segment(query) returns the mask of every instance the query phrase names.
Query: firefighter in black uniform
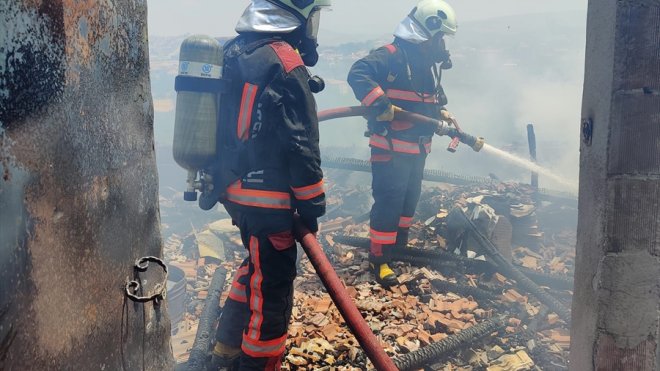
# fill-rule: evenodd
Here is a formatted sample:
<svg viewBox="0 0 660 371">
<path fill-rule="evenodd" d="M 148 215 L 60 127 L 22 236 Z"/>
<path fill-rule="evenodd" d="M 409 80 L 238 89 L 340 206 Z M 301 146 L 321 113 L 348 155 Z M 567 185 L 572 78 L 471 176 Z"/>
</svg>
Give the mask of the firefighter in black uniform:
<svg viewBox="0 0 660 371">
<path fill-rule="evenodd" d="M 368 122 L 371 152 L 373 197 L 375 202 L 371 210 L 370 231 L 371 246 L 370 257 L 371 268 L 378 282 L 386 287 L 397 283 L 396 275 L 389 266 L 388 252 L 393 245 L 406 246 L 408 241 L 408 233 L 421 192 L 421 186 L 426 157 L 430 151 L 434 128 L 401 121 L 393 121 L 395 110 L 399 108 L 434 118 L 447 121 L 453 117 L 446 109 L 447 99 L 440 84 L 440 70 L 451 68 L 450 56 L 445 47 L 443 36 L 455 34 L 457 27 L 455 13 L 450 5 L 440 0 L 422 0 L 402 22 L 395 32 L 395 39 L 393 43 L 375 50 L 354 64 L 348 76 L 348 81 L 358 99 L 365 106 L 374 107 L 375 114 Z"/>
<path fill-rule="evenodd" d="M 227 187 L 222 202 L 241 232 L 243 243 L 250 255 L 237 270 L 219 323 L 211 365 L 212 369 L 269 370 L 279 369 L 285 347 L 293 300 L 293 283 L 296 273 L 296 245 L 293 232 L 294 213 L 299 214 L 303 223 L 313 232 L 318 231 L 317 218 L 325 214 L 325 198 L 319 148 L 319 135 L 316 105 L 310 86 L 310 76 L 306 67 L 314 65 L 318 60 L 316 36 L 320 10 L 330 4 L 330 0 L 253 0 L 235 27 L 239 35 L 224 46 L 224 76 L 231 81 L 230 93 L 223 96 L 223 108 L 229 107 L 229 118 L 221 121 L 222 144 L 221 155 L 222 177 Z"/>
</svg>

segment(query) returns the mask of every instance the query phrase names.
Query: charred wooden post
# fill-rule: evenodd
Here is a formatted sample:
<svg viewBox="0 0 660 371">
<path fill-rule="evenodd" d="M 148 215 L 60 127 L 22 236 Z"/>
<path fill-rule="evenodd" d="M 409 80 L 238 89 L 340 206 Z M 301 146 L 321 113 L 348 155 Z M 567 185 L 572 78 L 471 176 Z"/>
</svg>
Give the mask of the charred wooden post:
<svg viewBox="0 0 660 371">
<path fill-rule="evenodd" d="M 151 370 L 170 369 L 173 363 L 169 342 L 170 326 L 165 303 L 157 298 L 145 302 L 131 301 L 126 293 L 144 296 L 158 295 L 164 287 L 165 272 L 159 264 L 151 264 L 144 271 L 134 265 L 142 256 L 162 257 L 153 133 L 153 113 L 150 89 L 145 1 L 90 0 L 70 1 L 13 0 L 0 2 L 0 142 L 0 345 L 0 369 Z M 129 280 L 136 280 L 132 287 L 126 287 Z"/>
<path fill-rule="evenodd" d="M 531 161 L 535 163 L 537 162 L 537 156 L 536 137 L 533 124 L 528 124 L 527 127 L 528 144 L 529 148 L 530 156 Z M 539 174 L 536 172 L 532 172 L 531 177 L 531 186 L 535 189 L 539 189 Z"/>
<path fill-rule="evenodd" d="M 571 315 L 569 309 L 565 307 L 562 303 L 541 288 L 526 276 L 516 267 L 502 256 L 496 246 L 487 237 L 483 235 L 475 225 L 459 207 L 452 210 L 447 218 L 447 223 L 449 228 L 457 230 L 463 230 L 471 235 L 482 249 L 485 254 L 489 256 L 505 276 L 516 281 L 519 287 L 535 297 L 567 322 L 571 322 Z"/>
<path fill-rule="evenodd" d="M 397 357 L 394 361 L 399 370 L 414 370 L 437 361 L 442 357 L 460 349 L 469 347 L 482 338 L 506 327 L 508 321 L 505 316 L 498 316 L 464 330 L 457 334 L 448 337 L 438 342 L 425 347 L 414 352 Z"/>
<path fill-rule="evenodd" d="M 499 294 L 493 291 L 489 291 L 476 287 L 471 286 L 452 283 L 448 281 L 436 280 L 432 280 L 431 282 L 434 287 L 438 290 L 445 293 L 450 292 L 456 293 L 466 297 L 472 297 L 477 300 L 482 300 L 493 301 L 498 300 L 502 297 Z"/>
<path fill-rule="evenodd" d="M 537 284 L 541 286 L 546 286 L 552 289 L 557 290 L 573 290 L 573 280 L 571 276 L 566 275 L 550 274 L 541 272 L 525 267 L 521 265 L 514 264 L 514 266 L 526 276 Z"/>
<path fill-rule="evenodd" d="M 590 0 L 587 27 L 586 66 L 582 116 L 582 138 L 580 168 L 579 216 L 571 346 L 571 369 L 576 371 L 605 370 L 656 370 L 660 367 L 660 208 L 660 0 Z"/>
<path fill-rule="evenodd" d="M 210 348 L 213 343 L 217 321 L 220 313 L 220 300 L 226 279 L 227 271 L 224 267 L 219 266 L 214 273 L 208 291 L 208 296 L 204 303 L 204 307 L 199 319 L 198 327 L 195 339 L 186 367 L 188 371 L 202 371 L 207 369 L 208 365 L 208 357 Z"/>
</svg>

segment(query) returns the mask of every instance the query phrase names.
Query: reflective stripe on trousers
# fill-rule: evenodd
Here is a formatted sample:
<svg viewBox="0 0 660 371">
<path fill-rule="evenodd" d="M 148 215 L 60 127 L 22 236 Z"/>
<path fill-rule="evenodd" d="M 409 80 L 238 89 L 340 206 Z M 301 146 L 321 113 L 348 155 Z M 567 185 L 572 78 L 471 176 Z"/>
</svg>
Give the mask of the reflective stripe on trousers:
<svg viewBox="0 0 660 371">
<path fill-rule="evenodd" d="M 401 228 L 409 228 L 412 226 L 413 218 L 414 217 L 407 217 L 401 216 L 400 218 L 398 227 Z"/>
<path fill-rule="evenodd" d="M 243 337 L 242 350 L 248 355 L 252 357 L 262 358 L 263 357 L 274 357 L 281 356 L 285 352 L 287 335 L 286 334 L 280 338 L 266 341 L 261 341 L 252 339 L 246 336 Z"/>
<path fill-rule="evenodd" d="M 236 275 L 234 279 L 230 288 L 229 297 L 233 300 L 243 303 L 247 303 L 246 285 L 240 283 L 243 279 L 249 272 L 249 267 L 245 261 L 242 266 L 237 270 Z"/>
<path fill-rule="evenodd" d="M 247 331 L 247 337 L 255 341 L 258 341 L 260 337 L 260 331 L 263 320 L 263 295 L 261 291 L 261 284 L 263 280 L 263 276 L 261 272 L 261 264 L 259 254 L 259 243 L 258 239 L 254 237 L 250 237 L 250 242 L 249 246 L 251 262 L 254 267 L 254 272 L 250 280 L 250 290 L 249 307 L 252 313 L 252 314 Z"/>
<path fill-rule="evenodd" d="M 378 231 L 372 228 L 370 230 L 370 238 L 373 243 L 384 245 L 395 244 L 396 240 L 397 231 L 391 232 L 384 232 Z"/>
</svg>

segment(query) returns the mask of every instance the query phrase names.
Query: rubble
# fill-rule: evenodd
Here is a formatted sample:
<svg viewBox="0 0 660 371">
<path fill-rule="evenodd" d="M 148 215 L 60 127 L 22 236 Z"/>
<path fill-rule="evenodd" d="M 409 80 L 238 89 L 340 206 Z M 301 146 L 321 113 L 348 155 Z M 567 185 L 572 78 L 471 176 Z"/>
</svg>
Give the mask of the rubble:
<svg viewBox="0 0 660 371">
<path fill-rule="evenodd" d="M 502 356 L 494 361 L 492 366 L 488 367 L 486 371 L 520 371 L 531 370 L 534 365 L 534 362 L 524 350 L 520 350 L 513 354 L 507 354 Z"/>
<path fill-rule="evenodd" d="M 543 281 L 541 290 L 556 297 L 564 306 L 569 306 L 575 255 L 573 251 L 574 231 L 554 227 L 549 235 L 539 225 L 537 214 L 544 211 L 544 204 L 536 204 L 531 187 L 510 183 L 483 183 L 425 188 L 411 233 L 412 256 L 402 256 L 394 266 L 399 274 L 399 285 L 386 290 L 374 283 L 368 269 L 368 252 L 363 243 L 368 236 L 369 192 L 355 192 L 356 186 L 338 183 L 339 171 L 329 171 L 328 216 L 321 220 L 319 239 L 353 300 L 387 353 L 395 359 L 427 350 L 480 325 L 507 316 L 503 326 L 467 343 L 460 343 L 438 359 L 430 360 L 432 370 L 499 370 L 565 369 L 570 341 L 564 320 L 517 286 L 519 282 L 498 272 L 493 261 L 481 254 L 474 241 L 457 240 L 447 228 L 446 220 L 452 207 L 481 204 L 490 216 L 484 220 L 483 234 L 496 241 L 500 253 L 508 248 L 510 261 L 536 282 Z M 319 369 L 360 370 L 372 367 L 326 292 L 307 258 L 301 254 L 295 292 L 284 370 L 314 370 Z M 167 236 L 165 250 L 168 261 L 185 272 L 188 283 L 188 311 L 173 336 L 173 348 L 178 361 L 185 361 L 192 346 L 190 334 L 195 332 L 213 272 L 220 265 L 228 270 L 226 282 L 230 282 L 234 271 L 246 256 L 238 231 L 227 218 L 216 216 L 203 227 L 185 234 Z M 221 300 L 221 306 L 227 296 L 226 287 Z"/>
</svg>

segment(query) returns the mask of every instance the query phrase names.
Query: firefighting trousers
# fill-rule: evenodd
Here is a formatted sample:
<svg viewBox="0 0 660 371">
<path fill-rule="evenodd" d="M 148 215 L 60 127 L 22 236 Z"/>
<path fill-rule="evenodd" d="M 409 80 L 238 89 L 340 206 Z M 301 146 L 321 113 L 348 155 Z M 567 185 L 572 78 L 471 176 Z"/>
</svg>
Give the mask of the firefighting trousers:
<svg viewBox="0 0 660 371">
<path fill-rule="evenodd" d="M 408 241 L 408 234 L 413 222 L 413 218 L 421 193 L 421 188 L 426 158 L 426 154 L 412 155 L 386 151 L 376 148 L 372 148 L 372 190 L 374 201 L 371 211 L 370 226 L 371 251 L 370 258 L 373 263 L 385 263 L 390 261 L 388 254 L 390 248 L 395 245 L 404 246 Z"/>
<path fill-rule="evenodd" d="M 288 326 L 293 304 L 293 284 L 296 274 L 296 246 L 293 233 L 293 216 L 238 213 L 228 210 L 239 228 L 244 246 L 248 249 L 249 255 L 236 272 L 218 326 L 217 341 L 229 346 L 242 349 L 240 364 L 240 370 L 278 370 L 285 350 Z"/>
</svg>

